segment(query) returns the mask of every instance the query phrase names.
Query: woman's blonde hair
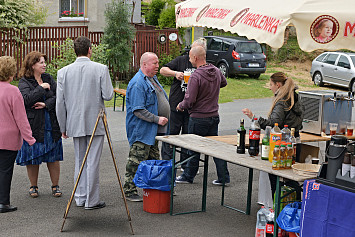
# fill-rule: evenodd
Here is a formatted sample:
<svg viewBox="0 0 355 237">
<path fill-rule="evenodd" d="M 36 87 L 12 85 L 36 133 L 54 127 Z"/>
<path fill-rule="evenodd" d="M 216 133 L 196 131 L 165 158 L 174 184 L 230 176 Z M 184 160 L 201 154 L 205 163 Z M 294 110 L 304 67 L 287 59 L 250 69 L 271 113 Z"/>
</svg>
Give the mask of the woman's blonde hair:
<svg viewBox="0 0 355 237">
<path fill-rule="evenodd" d="M 10 77 L 15 76 L 17 70 L 15 58 L 8 56 L 3 56 L 1 57 L 0 58 L 0 81 L 8 81 Z"/>
<path fill-rule="evenodd" d="M 19 75 L 20 77 L 24 77 L 29 78 L 34 76 L 34 71 L 32 67 L 34 65 L 38 62 L 40 61 L 41 57 L 44 57 L 45 60 L 47 60 L 47 56 L 46 55 L 36 51 L 33 51 L 26 55 L 26 56 L 23 62 Z"/>
<path fill-rule="evenodd" d="M 275 106 L 278 101 L 290 101 L 290 106 L 284 109 L 287 111 L 291 110 L 294 104 L 294 92 L 296 88 L 296 86 L 294 82 L 291 78 L 289 78 L 282 72 L 278 72 L 271 75 L 270 80 L 274 83 L 276 84 L 278 82 L 282 84 L 273 100 L 272 106 L 269 112 L 269 116 L 271 114 Z"/>
</svg>

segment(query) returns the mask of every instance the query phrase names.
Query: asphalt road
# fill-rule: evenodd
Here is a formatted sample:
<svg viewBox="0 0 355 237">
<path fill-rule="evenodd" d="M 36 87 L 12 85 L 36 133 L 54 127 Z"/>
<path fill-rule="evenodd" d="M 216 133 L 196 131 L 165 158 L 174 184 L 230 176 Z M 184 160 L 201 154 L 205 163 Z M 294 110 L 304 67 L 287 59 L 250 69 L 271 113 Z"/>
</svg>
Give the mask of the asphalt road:
<svg viewBox="0 0 355 237">
<path fill-rule="evenodd" d="M 27 195 L 30 186 L 25 167 L 15 166 L 11 195 L 11 204 L 17 206 L 18 210 L 14 212 L 1 214 L 0 229 L 0 236 L 120 236 L 131 236 L 130 230 L 124 205 L 114 168 L 108 144 L 105 140 L 100 166 L 101 199 L 106 202 L 107 207 L 97 210 L 86 210 L 76 207 L 73 201 L 63 232 L 60 232 L 64 212 L 74 186 L 73 176 L 74 170 L 74 151 L 71 137 L 63 142 L 64 152 L 64 160 L 61 164 L 61 170 L 60 185 L 64 196 L 55 199 L 51 194 L 49 174 L 45 164 L 41 164 L 38 184 L 40 196 L 35 199 Z M 256 213 L 260 207 L 257 203 L 258 181 L 258 172 L 254 170 L 252 205 L 250 216 L 220 206 L 221 188 L 210 183 L 216 178 L 216 172 L 214 164 L 210 158 L 207 194 L 207 211 L 203 213 L 198 213 L 174 216 L 167 214 L 152 214 L 143 211 L 143 203 L 137 203 L 127 202 L 131 214 L 133 228 L 137 236 L 224 236 L 251 237 L 255 235 Z M 219 128 L 219 135 L 235 134 L 241 117 L 246 119 L 246 126 L 250 126 L 250 121 L 242 114 L 241 109 L 248 106 L 256 115 L 266 115 L 271 104 L 271 98 L 263 99 L 240 100 L 220 105 L 220 112 L 221 122 Z M 107 108 L 108 123 L 119 170 L 123 182 L 123 180 L 129 148 L 125 130 L 125 112 L 113 112 L 113 108 Z M 234 165 L 228 165 L 231 176 L 231 186 L 226 188 L 226 204 L 234 206 L 240 209 L 245 209 L 248 173 L 248 169 Z M 174 200 L 175 211 L 186 211 L 200 208 L 202 191 L 202 175 L 197 175 L 194 184 L 178 184 L 176 190 L 177 195 Z"/>
</svg>

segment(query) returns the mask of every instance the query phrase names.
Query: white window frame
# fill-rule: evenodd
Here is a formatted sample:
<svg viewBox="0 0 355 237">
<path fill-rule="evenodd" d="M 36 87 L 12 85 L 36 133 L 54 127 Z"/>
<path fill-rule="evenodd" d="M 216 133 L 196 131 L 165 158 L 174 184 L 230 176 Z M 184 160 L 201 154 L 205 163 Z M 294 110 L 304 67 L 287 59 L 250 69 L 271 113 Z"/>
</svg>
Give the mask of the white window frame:
<svg viewBox="0 0 355 237">
<path fill-rule="evenodd" d="M 82 0 L 83 2 L 83 7 L 82 11 L 79 10 L 81 9 L 78 9 L 78 12 L 83 12 L 85 16 L 79 17 L 80 16 L 74 17 L 59 16 L 59 22 L 75 22 L 79 21 L 80 22 L 84 21 L 86 22 L 90 20 L 86 17 L 86 11 L 85 7 L 87 6 L 87 0 Z M 61 2 L 64 1 L 69 1 L 69 6 L 70 12 L 73 7 L 72 6 L 72 0 L 59 0 L 59 8 L 61 8 Z M 65 10 L 60 9 L 60 14 Z M 79 6 L 79 1 L 81 0 L 78 0 L 78 4 Z"/>
</svg>

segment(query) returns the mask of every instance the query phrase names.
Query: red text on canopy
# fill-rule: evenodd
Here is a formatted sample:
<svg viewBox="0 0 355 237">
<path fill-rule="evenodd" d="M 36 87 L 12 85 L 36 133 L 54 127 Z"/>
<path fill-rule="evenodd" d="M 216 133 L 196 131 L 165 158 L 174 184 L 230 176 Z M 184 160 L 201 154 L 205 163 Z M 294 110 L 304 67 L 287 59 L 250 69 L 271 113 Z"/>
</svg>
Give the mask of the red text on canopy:
<svg viewBox="0 0 355 237">
<path fill-rule="evenodd" d="M 181 18 L 192 17 L 192 16 L 197 9 L 198 8 L 182 8 L 180 11 L 180 12 L 178 16 L 178 18 Z"/>
</svg>

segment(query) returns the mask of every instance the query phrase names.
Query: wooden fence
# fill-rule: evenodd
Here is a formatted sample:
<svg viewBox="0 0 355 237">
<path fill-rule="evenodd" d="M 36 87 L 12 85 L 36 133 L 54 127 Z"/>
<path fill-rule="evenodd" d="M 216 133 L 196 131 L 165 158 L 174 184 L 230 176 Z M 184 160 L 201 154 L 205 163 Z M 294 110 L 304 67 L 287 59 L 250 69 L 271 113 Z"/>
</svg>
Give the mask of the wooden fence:
<svg viewBox="0 0 355 237">
<path fill-rule="evenodd" d="M 103 36 L 103 32 L 89 32 L 87 26 L 72 26 L 68 27 L 29 27 L 26 31 L 22 30 L 6 29 L 0 29 L 0 56 L 13 56 L 17 61 L 18 72 L 23 60 L 28 53 L 32 51 L 39 51 L 47 55 L 47 63 L 49 63 L 60 54 L 59 53 L 58 48 L 53 47 L 54 44 L 60 45 L 68 38 L 74 39 L 80 36 L 85 36 L 89 37 L 92 43 L 96 45 L 100 44 Z M 139 61 L 142 54 L 147 51 L 154 52 L 159 56 L 163 53 L 169 53 L 169 43 L 162 44 L 158 43 L 158 36 L 163 34 L 168 38 L 170 33 L 178 33 L 176 29 L 153 30 L 144 30 L 144 27 L 141 26 L 137 29 L 132 51 L 134 55 L 130 63 L 130 71 L 135 72 L 139 69 Z"/>
</svg>

